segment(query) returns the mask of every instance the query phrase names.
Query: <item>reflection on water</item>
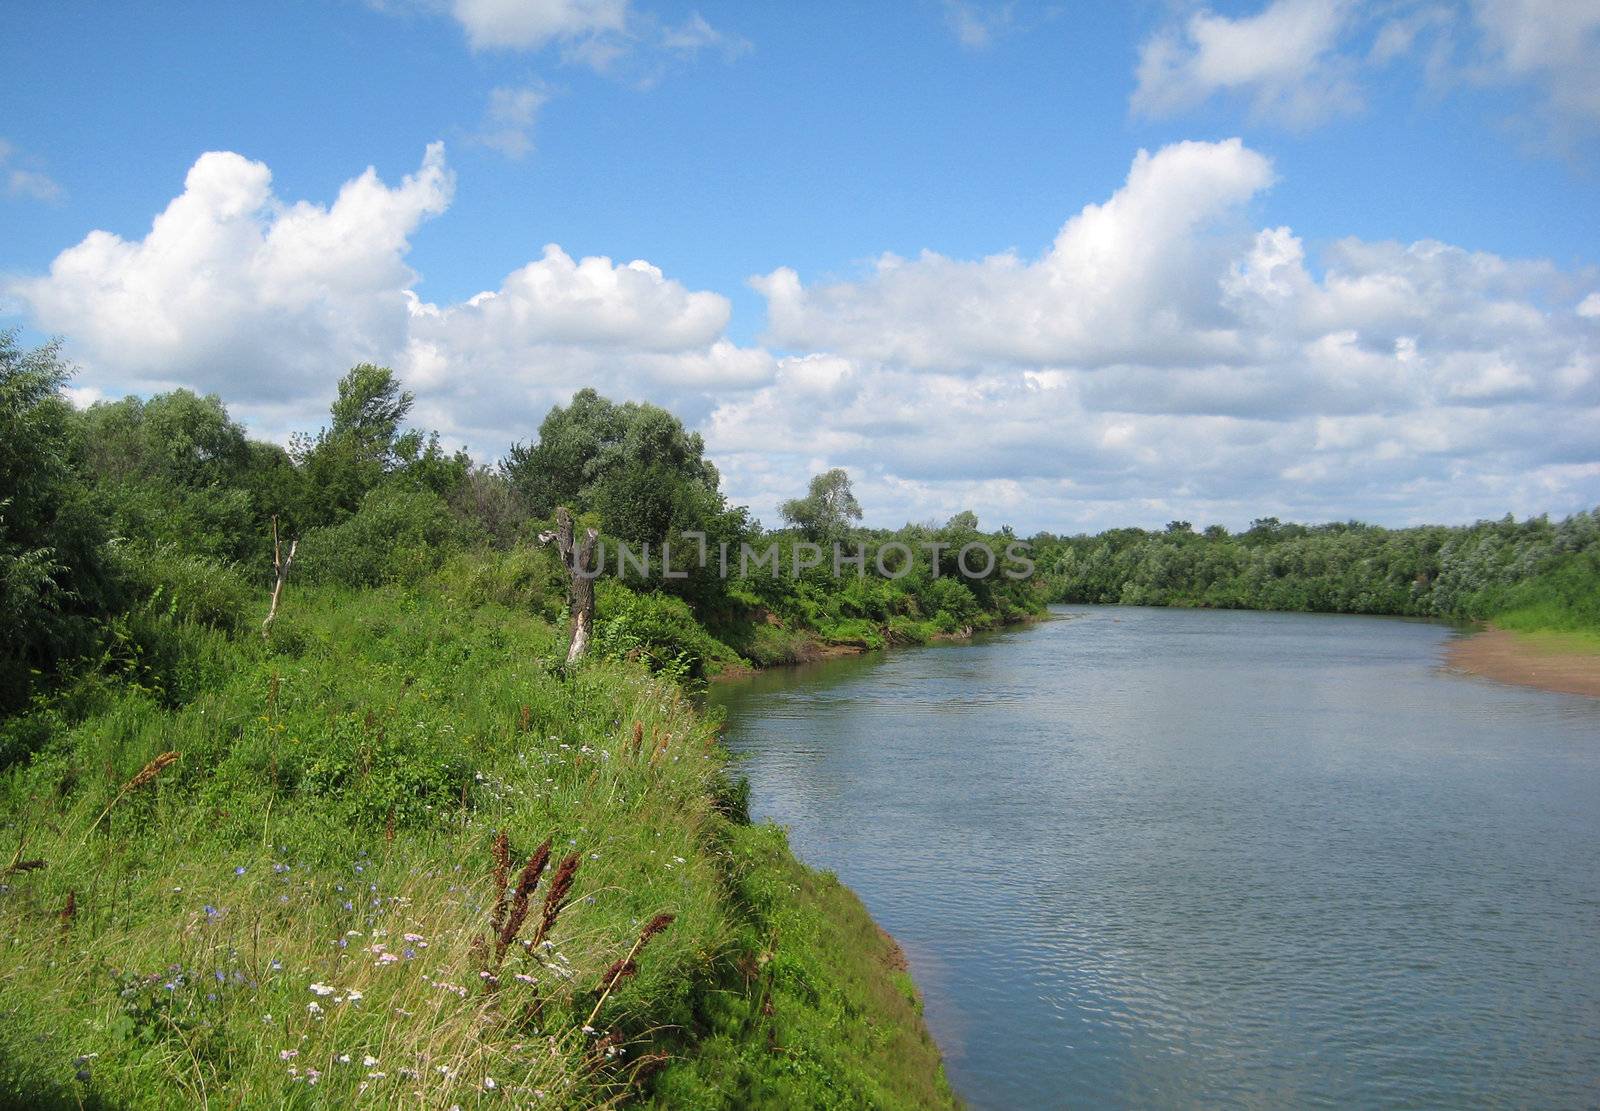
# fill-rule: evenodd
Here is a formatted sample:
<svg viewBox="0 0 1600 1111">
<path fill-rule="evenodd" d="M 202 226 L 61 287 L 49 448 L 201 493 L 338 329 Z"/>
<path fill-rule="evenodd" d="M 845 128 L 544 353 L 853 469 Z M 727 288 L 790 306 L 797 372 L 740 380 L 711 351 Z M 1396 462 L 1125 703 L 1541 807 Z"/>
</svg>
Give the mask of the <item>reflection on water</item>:
<svg viewBox="0 0 1600 1111">
<path fill-rule="evenodd" d="M 1334 616 L 1061 607 L 1062 619 L 964 644 L 825 663 L 720 688 L 730 746 L 745 755 L 755 815 L 787 826 L 803 860 L 838 872 L 907 951 L 954 1086 L 976 1107 L 1399 1105 L 1593 1106 L 1600 1097 L 1600 702 L 1487 683 L 1439 669 L 1448 629 L 1420 622 Z"/>
</svg>

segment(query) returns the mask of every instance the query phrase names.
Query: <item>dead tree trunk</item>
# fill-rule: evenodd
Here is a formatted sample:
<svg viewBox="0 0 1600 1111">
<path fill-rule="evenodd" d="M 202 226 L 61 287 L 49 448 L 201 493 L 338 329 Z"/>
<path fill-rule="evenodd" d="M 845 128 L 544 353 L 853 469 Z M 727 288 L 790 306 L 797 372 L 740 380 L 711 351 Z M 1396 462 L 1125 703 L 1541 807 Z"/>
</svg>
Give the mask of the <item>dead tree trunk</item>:
<svg viewBox="0 0 1600 1111">
<path fill-rule="evenodd" d="M 272 591 L 269 612 L 262 625 L 262 634 L 264 639 L 268 637 L 271 625 L 275 619 L 285 582 L 297 549 L 298 539 L 292 541 L 286 557 L 282 554 L 278 531 L 276 514 L 272 520 L 274 550 L 275 584 Z"/>
<path fill-rule="evenodd" d="M 569 616 L 571 629 L 567 663 L 574 663 L 585 654 L 592 634 L 595 608 L 594 581 L 599 569 L 592 566 L 594 550 L 599 533 L 593 528 L 586 529 L 581 542 L 575 542 L 575 527 L 571 513 L 565 506 L 556 510 L 557 528 L 555 532 L 541 533 L 541 542 L 555 542 L 568 575 Z"/>
</svg>

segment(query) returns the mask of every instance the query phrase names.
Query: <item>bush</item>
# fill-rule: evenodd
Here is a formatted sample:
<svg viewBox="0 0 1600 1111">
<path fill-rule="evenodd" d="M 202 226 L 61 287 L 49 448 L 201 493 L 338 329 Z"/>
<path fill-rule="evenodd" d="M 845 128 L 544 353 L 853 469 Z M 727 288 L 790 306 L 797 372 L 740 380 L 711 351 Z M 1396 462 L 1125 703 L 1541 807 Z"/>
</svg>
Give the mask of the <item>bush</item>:
<svg viewBox="0 0 1600 1111">
<path fill-rule="evenodd" d="M 436 570 L 448 554 L 464 545 L 468 539 L 467 531 L 437 494 L 423 490 L 382 487 L 366 495 L 357 512 L 337 525 L 313 530 L 301 539 L 294 567 L 308 581 L 357 587 L 382 585 L 389 582 L 414 583 Z"/>
<path fill-rule="evenodd" d="M 597 582 L 597 619 L 595 645 L 599 651 L 616 658 L 638 658 L 647 661 L 653 670 L 678 677 L 703 678 L 707 664 L 730 659 L 733 654 L 700 627 L 688 605 L 680 598 L 659 593 L 636 594 L 610 579 Z"/>
<path fill-rule="evenodd" d="M 457 554 L 446 561 L 436 577 L 442 590 L 469 607 L 493 604 L 528 612 L 539 613 L 552 620 L 558 619 L 565 607 L 564 572 L 552 548 L 520 546 L 505 552 L 470 552 Z"/>
<path fill-rule="evenodd" d="M 796 664 L 815 658 L 817 653 L 814 641 L 804 632 L 762 623 L 756 627 L 748 643 L 744 647 L 744 654 L 755 665 L 761 668 Z"/>
<path fill-rule="evenodd" d="M 118 551 L 125 582 L 134 610 L 164 617 L 175 622 L 190 622 L 229 632 L 237 632 L 248 624 L 253 610 L 266 599 L 266 586 L 254 590 L 237 566 L 199 555 L 188 554 L 170 544 L 124 546 Z"/>
</svg>

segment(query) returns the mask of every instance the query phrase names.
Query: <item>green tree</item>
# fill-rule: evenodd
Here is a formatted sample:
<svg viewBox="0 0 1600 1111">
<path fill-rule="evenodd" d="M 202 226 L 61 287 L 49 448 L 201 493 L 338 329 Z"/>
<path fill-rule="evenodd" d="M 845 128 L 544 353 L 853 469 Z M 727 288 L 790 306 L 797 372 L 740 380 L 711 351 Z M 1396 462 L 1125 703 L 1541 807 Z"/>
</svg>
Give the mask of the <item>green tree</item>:
<svg viewBox="0 0 1600 1111">
<path fill-rule="evenodd" d="M 109 611 L 114 600 L 114 584 L 106 562 L 104 532 L 73 459 L 74 415 L 59 391 L 71 375 L 54 342 L 28 352 L 17 346 L 15 331 L 0 331 L 0 630 L 0 707 L 14 707 L 27 696 L 32 671 L 88 649 L 95 643 L 95 619 Z"/>
<path fill-rule="evenodd" d="M 471 463 L 464 452 L 445 453 L 436 434 L 400 429 L 415 400 L 388 368 L 365 363 L 355 366 L 340 379 L 331 409 L 331 424 L 314 438 L 298 437 L 292 450 L 302 475 L 298 525 L 305 527 L 336 524 L 357 511 L 369 493 L 392 480 L 445 498 L 465 479 Z"/>
<path fill-rule="evenodd" d="M 845 469 L 835 468 L 812 478 L 807 497 L 787 501 L 780 509 L 780 514 L 809 540 L 822 545 L 846 538 L 854 522 L 862 520 L 863 512 L 853 493 L 851 481 Z"/>
</svg>

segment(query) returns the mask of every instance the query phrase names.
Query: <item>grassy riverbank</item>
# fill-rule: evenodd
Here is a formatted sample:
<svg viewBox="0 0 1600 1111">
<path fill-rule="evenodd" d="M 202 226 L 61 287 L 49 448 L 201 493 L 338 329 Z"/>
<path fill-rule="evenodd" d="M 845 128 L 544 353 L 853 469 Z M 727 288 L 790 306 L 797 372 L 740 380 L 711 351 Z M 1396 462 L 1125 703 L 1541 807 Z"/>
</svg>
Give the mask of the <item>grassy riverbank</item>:
<svg viewBox="0 0 1600 1111">
<path fill-rule="evenodd" d="M 10 721 L 10 741 L 38 747 L 4 774 L 0 810 L 15 838 L 0 900 L 0 1101 L 13 1106 L 451 1106 L 753 1106 L 926 1107 L 952 1103 L 907 977 L 857 901 L 836 883 L 797 864 L 778 830 L 749 824 L 713 730 L 678 689 L 637 663 L 597 659 L 568 674 L 553 665 L 561 633 L 528 612 L 465 597 L 431 581 L 426 589 L 324 590 L 296 595 L 267 642 L 178 618 L 183 691 L 91 676 L 35 714 Z M 546 841 L 551 850 L 510 945 L 495 941 L 518 912 L 497 908 L 496 836 L 507 833 L 510 885 Z"/>
</svg>

